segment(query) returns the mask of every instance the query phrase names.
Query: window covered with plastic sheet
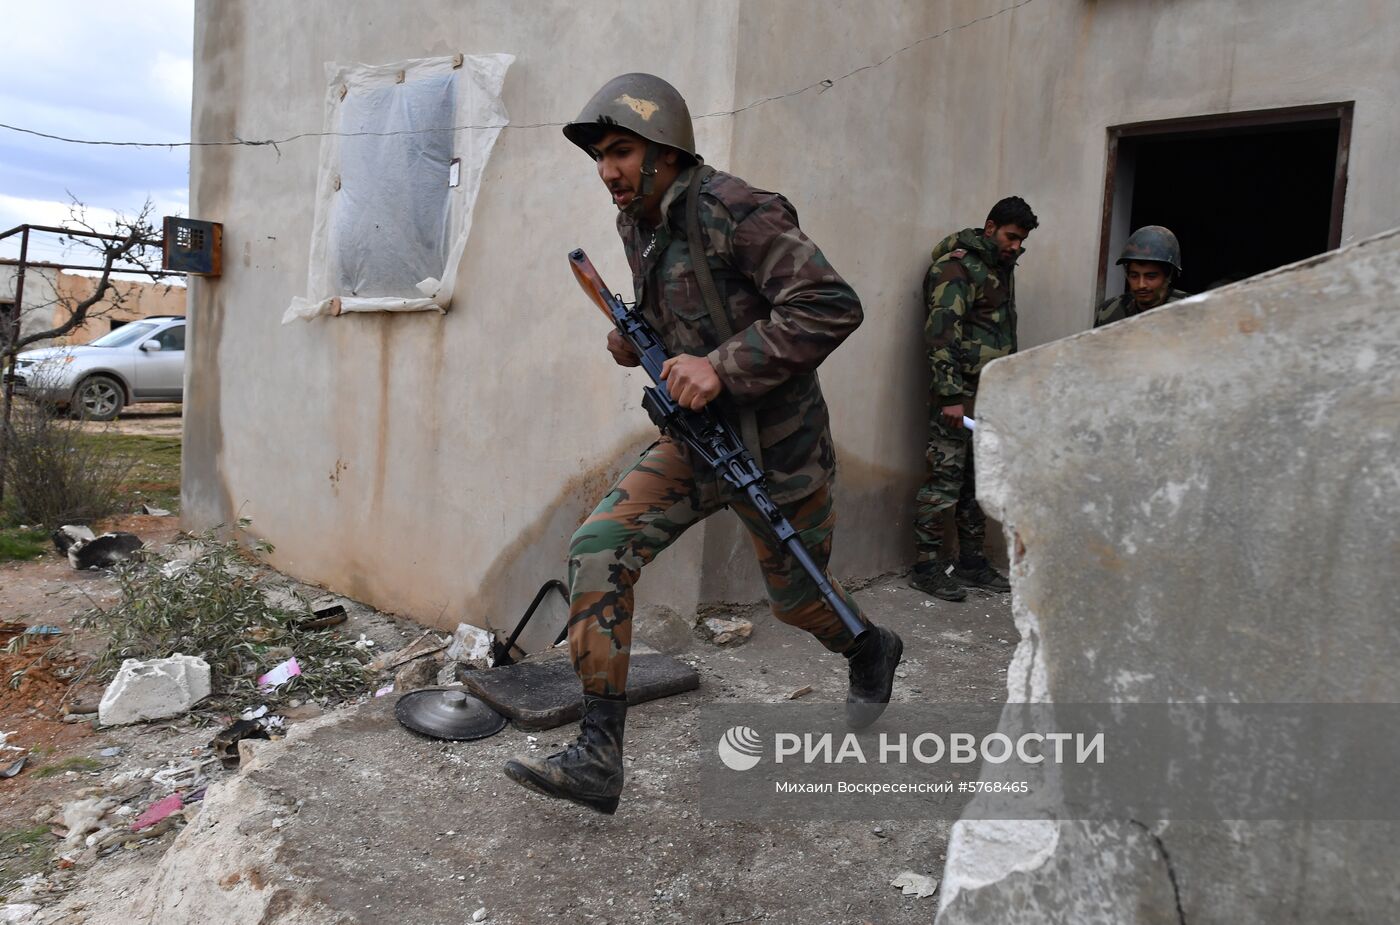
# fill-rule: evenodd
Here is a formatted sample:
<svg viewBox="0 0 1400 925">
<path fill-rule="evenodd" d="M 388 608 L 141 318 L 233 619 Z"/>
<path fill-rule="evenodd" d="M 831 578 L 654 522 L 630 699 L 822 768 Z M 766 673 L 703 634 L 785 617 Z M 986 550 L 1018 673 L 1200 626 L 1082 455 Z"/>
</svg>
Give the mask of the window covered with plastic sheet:
<svg viewBox="0 0 1400 925">
<path fill-rule="evenodd" d="M 457 269 L 470 232 L 472 212 L 486 163 L 507 117 L 499 94 L 513 56 L 502 54 L 421 59 L 393 64 L 328 66 L 326 131 L 321 150 L 306 297 L 294 298 L 283 322 L 358 311 L 446 311 L 451 305 Z"/>
</svg>

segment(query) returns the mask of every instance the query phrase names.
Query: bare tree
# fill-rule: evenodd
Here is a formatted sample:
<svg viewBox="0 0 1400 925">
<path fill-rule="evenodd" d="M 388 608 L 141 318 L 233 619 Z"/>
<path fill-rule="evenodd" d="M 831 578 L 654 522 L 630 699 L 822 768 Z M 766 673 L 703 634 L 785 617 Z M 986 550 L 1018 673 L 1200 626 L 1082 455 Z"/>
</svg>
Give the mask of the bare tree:
<svg viewBox="0 0 1400 925">
<path fill-rule="evenodd" d="M 107 314 L 121 307 L 128 295 L 111 279 L 114 273 L 132 272 L 143 273 L 154 279 L 162 278 L 159 268 L 160 233 L 155 224 L 153 204 L 148 199 L 135 216 L 129 217 L 118 214 L 109 230 L 100 230 L 88 220 L 85 206 L 75 199 L 71 206 L 65 234 L 59 241 L 79 247 L 91 261 L 89 268 L 99 274 L 91 293 L 81 298 L 59 292 L 56 285 L 51 298 L 26 308 L 22 284 L 26 267 L 24 254 L 21 258 L 13 316 L 0 323 L 0 370 L 4 371 L 3 404 L 0 408 L 0 502 L 4 501 L 4 476 L 8 471 L 9 457 L 14 438 L 12 423 L 15 359 L 25 348 L 38 343 L 64 337 L 92 318 Z M 46 307 L 56 308 L 51 327 L 23 333 L 22 322 L 24 317 Z"/>
</svg>

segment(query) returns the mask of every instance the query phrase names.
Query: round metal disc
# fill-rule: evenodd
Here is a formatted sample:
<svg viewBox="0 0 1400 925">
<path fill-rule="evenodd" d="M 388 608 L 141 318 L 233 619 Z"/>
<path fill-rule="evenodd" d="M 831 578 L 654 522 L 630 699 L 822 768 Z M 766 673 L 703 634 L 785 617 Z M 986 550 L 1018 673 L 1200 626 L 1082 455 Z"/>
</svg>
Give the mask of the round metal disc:
<svg viewBox="0 0 1400 925">
<path fill-rule="evenodd" d="M 402 725 L 413 731 L 430 737 L 453 741 L 475 740 L 493 735 L 506 726 L 506 719 L 481 700 L 460 690 L 420 689 L 408 693 L 399 698 L 395 706 L 395 716 Z"/>
</svg>

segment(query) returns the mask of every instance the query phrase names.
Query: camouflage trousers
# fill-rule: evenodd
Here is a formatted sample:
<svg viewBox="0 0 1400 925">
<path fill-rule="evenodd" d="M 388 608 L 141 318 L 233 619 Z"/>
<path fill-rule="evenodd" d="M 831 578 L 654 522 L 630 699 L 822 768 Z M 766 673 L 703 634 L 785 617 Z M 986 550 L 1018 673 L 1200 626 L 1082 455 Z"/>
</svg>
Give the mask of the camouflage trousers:
<svg viewBox="0 0 1400 925">
<path fill-rule="evenodd" d="M 943 550 L 944 512 L 954 507 L 960 557 L 970 560 L 984 555 L 986 528 L 985 516 L 975 498 L 975 479 L 971 433 L 965 427 L 949 425 L 938 406 L 931 404 L 928 441 L 926 449 L 926 477 L 915 498 L 915 534 L 918 563 L 949 559 Z"/>
<path fill-rule="evenodd" d="M 714 490 L 703 490 L 681 446 L 667 437 L 650 447 L 618 480 L 572 537 L 569 555 L 570 612 L 568 634 L 572 660 L 587 695 L 620 696 L 625 690 L 630 657 L 634 585 L 643 567 L 693 525 L 725 506 Z M 779 620 L 809 632 L 828 650 L 846 652 L 855 640 L 796 561 L 772 539 L 765 521 L 747 502 L 730 502 L 749 533 L 759 560 L 772 611 Z M 824 569 L 830 554 L 835 517 L 828 485 L 783 509 L 817 564 Z M 856 613 L 861 613 L 849 594 L 833 581 L 836 590 Z"/>
</svg>

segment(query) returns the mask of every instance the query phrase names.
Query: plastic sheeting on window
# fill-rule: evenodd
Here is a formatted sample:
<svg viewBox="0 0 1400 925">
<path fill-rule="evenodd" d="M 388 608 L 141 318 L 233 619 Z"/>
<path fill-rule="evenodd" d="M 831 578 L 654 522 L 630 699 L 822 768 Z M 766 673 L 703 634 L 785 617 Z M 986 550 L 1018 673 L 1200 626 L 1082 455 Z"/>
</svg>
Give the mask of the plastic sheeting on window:
<svg viewBox="0 0 1400 925">
<path fill-rule="evenodd" d="M 509 121 L 499 95 L 513 55 L 498 54 L 421 59 L 386 65 L 327 65 L 326 134 L 321 146 L 307 296 L 294 298 L 282 322 L 357 311 L 445 311 L 451 304 L 456 274 L 470 231 L 474 206 L 486 164 L 502 127 Z"/>
</svg>

